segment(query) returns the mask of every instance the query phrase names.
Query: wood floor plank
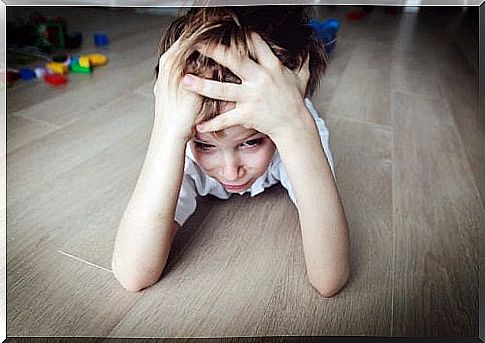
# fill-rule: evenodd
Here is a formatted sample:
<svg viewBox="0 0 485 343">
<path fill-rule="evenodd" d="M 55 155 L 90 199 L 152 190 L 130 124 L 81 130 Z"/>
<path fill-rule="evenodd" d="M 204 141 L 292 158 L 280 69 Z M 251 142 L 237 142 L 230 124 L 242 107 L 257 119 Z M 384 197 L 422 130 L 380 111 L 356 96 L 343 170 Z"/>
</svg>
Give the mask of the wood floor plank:
<svg viewBox="0 0 485 343">
<path fill-rule="evenodd" d="M 68 333 L 83 336 L 94 336 L 103 337 L 107 335 L 109 331 L 124 315 L 134 303 L 144 295 L 126 292 L 115 286 L 117 282 L 110 272 L 103 271 L 67 257 L 54 251 L 47 250 L 38 253 L 34 260 L 26 260 L 13 266 L 9 265 L 8 291 L 7 296 L 9 300 L 7 322 L 8 336 L 64 336 Z"/>
<path fill-rule="evenodd" d="M 16 260 L 27 254 L 34 255 L 39 248 L 50 247 L 72 253 L 67 247 L 67 242 L 73 243 L 73 238 L 85 243 L 90 233 L 107 234 L 115 234 L 104 229 L 107 225 L 113 232 L 113 225 L 109 225 L 110 221 L 120 219 L 116 216 L 132 189 L 127 184 L 133 184 L 137 177 L 137 170 L 141 165 L 142 159 L 135 155 L 143 156 L 146 145 L 146 137 L 138 129 L 126 139 L 121 140 L 115 145 L 117 149 L 110 147 L 83 163 L 58 176 L 53 180 L 44 184 L 33 194 L 26 199 L 14 205 L 9 205 L 7 211 L 9 226 L 9 263 L 15 264 Z M 135 142 L 128 147 L 121 144 Z M 115 219 L 111 216 L 114 211 Z M 30 233 L 37 232 L 36 236 Z"/>
<path fill-rule="evenodd" d="M 345 316 L 348 309 L 352 308 L 352 322 L 335 319 L 338 335 L 344 335 L 345 331 L 352 335 L 362 335 L 383 336 L 390 335 L 392 302 L 390 288 L 393 282 L 392 273 L 392 193 L 391 170 L 392 131 L 385 126 L 380 126 L 338 117 L 330 116 L 326 119 L 330 132 L 330 142 L 335 162 L 337 182 L 349 225 L 351 237 L 352 268 L 351 289 L 353 293 L 343 307 Z M 336 303 L 327 314 L 330 318 L 333 311 L 343 311 Z"/>
<path fill-rule="evenodd" d="M 474 68 L 466 62 L 461 54 L 458 54 L 450 49 L 442 59 L 438 66 L 440 75 L 440 89 L 442 94 L 448 101 L 452 115 L 462 141 L 478 188 L 483 202 L 485 198 L 485 170 L 483 166 L 485 163 L 485 128 L 480 125 L 479 118 L 479 84 L 478 75 Z M 453 69 L 453 73 L 449 72 Z"/>
<path fill-rule="evenodd" d="M 9 172 L 7 176 L 7 187 L 13 191 L 7 193 L 7 202 L 12 205 L 35 191 L 39 187 L 46 182 L 54 180 L 60 174 L 74 167 L 143 125 L 144 120 L 153 116 L 153 104 L 144 97 L 128 92 L 99 108 L 90 112 L 80 121 L 74 123 L 63 129 L 43 137 L 28 145 L 20 148 L 7 156 L 7 161 Z"/>
<path fill-rule="evenodd" d="M 58 127 L 39 121 L 35 121 L 17 116 L 12 115 L 7 117 L 7 154 L 14 150 L 54 131 L 58 129 Z"/>
<path fill-rule="evenodd" d="M 371 45 L 367 45 L 365 41 L 358 44 L 353 50 L 353 54 L 348 66 L 345 70 L 329 106 L 327 112 L 333 115 L 358 119 L 384 125 L 389 125 L 389 100 L 390 78 L 390 48 L 391 44 L 388 42 L 375 42 Z"/>
<path fill-rule="evenodd" d="M 414 335 L 431 336 L 478 336 L 478 229 L 484 225 L 484 211 L 456 129 L 451 114 L 444 101 L 434 100 L 416 95 L 406 94 L 397 91 L 393 95 L 394 151 L 393 172 L 395 243 L 395 278 L 401 281 L 394 284 L 394 310 L 393 335 L 402 336 Z"/>
<path fill-rule="evenodd" d="M 355 46 L 352 42 L 344 40 L 339 40 L 329 59 L 328 65 L 323 78 L 321 79 L 319 87 L 312 98 L 312 101 L 317 109 L 318 107 L 321 115 L 326 116 L 329 111 L 329 107 L 339 84 L 349 63 L 350 59 L 346 57 L 351 55 Z"/>
</svg>

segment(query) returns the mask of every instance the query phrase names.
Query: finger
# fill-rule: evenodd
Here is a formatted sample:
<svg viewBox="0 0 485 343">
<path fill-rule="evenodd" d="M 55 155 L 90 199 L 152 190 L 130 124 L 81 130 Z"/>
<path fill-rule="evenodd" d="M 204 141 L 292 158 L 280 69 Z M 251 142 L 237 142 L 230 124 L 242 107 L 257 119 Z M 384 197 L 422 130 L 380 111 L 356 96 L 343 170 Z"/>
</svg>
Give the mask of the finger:
<svg viewBox="0 0 485 343">
<path fill-rule="evenodd" d="M 190 55 L 191 53 L 196 51 L 196 47 L 187 39 L 180 37 L 159 57 L 159 71 L 160 73 L 160 68 L 164 68 L 165 72 L 169 72 L 173 70 L 173 66 L 178 65 L 177 62 L 181 60 L 184 54 Z"/>
<path fill-rule="evenodd" d="M 165 52 L 161 57 L 165 56 L 169 57 L 173 57 L 176 58 L 176 56 L 183 52 L 188 51 L 191 53 L 197 50 L 197 47 L 193 45 L 189 38 L 187 39 L 181 36 L 165 51 Z"/>
<path fill-rule="evenodd" d="M 255 56 L 259 64 L 267 68 L 272 69 L 275 67 L 280 65 L 281 63 L 277 56 L 273 52 L 267 43 L 263 40 L 259 34 L 252 32 L 251 35 L 251 41 L 253 44 L 256 56 Z"/>
<path fill-rule="evenodd" d="M 158 75 L 157 79 L 168 78 L 168 82 L 175 86 L 177 78 L 173 76 L 174 70 L 176 63 L 177 57 L 181 54 L 181 50 L 183 47 L 182 39 L 178 38 L 164 53 L 160 56 L 158 66 Z"/>
<path fill-rule="evenodd" d="M 219 64 L 229 69 L 242 80 L 247 80 L 250 76 L 256 72 L 255 68 L 256 64 L 245 54 L 238 49 L 234 44 L 229 47 L 220 44 L 214 46 L 210 46 L 205 45 L 201 47 L 196 47 L 197 51 L 203 55 L 212 59 Z"/>
<path fill-rule="evenodd" d="M 197 131 L 202 132 L 214 132 L 226 129 L 227 128 L 238 125 L 242 125 L 241 120 L 241 113 L 237 109 L 233 109 L 223 113 L 208 121 L 205 121 L 196 125 Z"/>
<path fill-rule="evenodd" d="M 223 82 L 201 78 L 190 74 L 186 74 L 182 80 L 182 84 L 186 89 L 203 96 L 214 99 L 236 102 L 241 100 L 242 85 L 233 83 Z"/>
<path fill-rule="evenodd" d="M 159 65 L 161 65 L 165 62 L 164 61 L 170 60 L 176 53 L 180 51 L 181 40 L 180 36 L 164 53 L 160 55 L 159 61 Z"/>
</svg>

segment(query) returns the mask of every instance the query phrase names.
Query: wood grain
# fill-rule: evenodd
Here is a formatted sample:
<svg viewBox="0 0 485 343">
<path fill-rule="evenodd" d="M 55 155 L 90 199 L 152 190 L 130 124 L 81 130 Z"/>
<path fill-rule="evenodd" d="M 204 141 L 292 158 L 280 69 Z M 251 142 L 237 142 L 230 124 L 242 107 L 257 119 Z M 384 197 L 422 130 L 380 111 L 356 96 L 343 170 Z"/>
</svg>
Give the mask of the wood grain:
<svg viewBox="0 0 485 343">
<path fill-rule="evenodd" d="M 48 134 L 58 129 L 59 127 L 40 121 L 35 121 L 17 116 L 8 116 L 7 121 L 7 152 L 11 152 L 16 149 Z M 24 135 L 25 132 L 29 132 L 29 135 Z"/>
<path fill-rule="evenodd" d="M 434 100 L 413 94 L 406 94 L 398 91 L 393 94 L 393 124 L 397 128 L 394 132 L 393 169 L 393 191 L 395 238 L 395 274 L 401 282 L 394 282 L 394 335 L 403 336 L 413 335 L 436 336 L 478 336 L 478 229 L 484 225 L 484 214 L 462 146 L 450 112 L 443 101 Z"/>
<path fill-rule="evenodd" d="M 13 266 L 9 265 L 9 276 L 7 284 L 7 296 L 9 300 L 7 306 L 8 315 L 7 320 L 8 336 L 62 336 L 68 333 L 75 333 L 85 336 L 106 336 L 109 331 L 143 294 L 128 293 L 120 288 L 111 273 L 100 270 L 71 259 L 52 250 L 38 251 L 34 259 L 24 261 Z"/>
<path fill-rule="evenodd" d="M 349 64 L 345 70 L 337 87 L 336 86 L 335 94 L 328 108 L 328 114 L 345 117 L 358 119 L 384 125 L 389 125 L 390 58 L 390 43 L 377 41 L 370 46 L 364 42 L 360 42 L 353 50 Z"/>
<path fill-rule="evenodd" d="M 7 177 L 7 186 L 16 191 L 7 193 L 7 200 L 10 205 L 14 205 L 18 201 L 32 193 L 44 183 L 53 180 L 62 173 L 76 166 L 140 127 L 144 121 L 143 116 L 152 116 L 153 103 L 147 102 L 145 97 L 135 95 L 128 91 L 115 101 L 107 103 L 103 107 L 90 111 L 82 120 L 76 122 L 62 130 L 52 133 L 16 150 L 13 154 L 8 154 L 7 159 L 9 170 Z"/>
<path fill-rule="evenodd" d="M 483 131 L 474 131 L 477 121 L 477 75 L 460 54 L 454 54 L 453 33 L 461 19 L 456 15 L 441 15 L 433 20 L 431 9 L 422 14 L 404 13 L 393 17 L 377 7 L 361 22 L 346 21 L 347 7 L 320 13 L 321 17 L 336 16 L 343 23 L 327 74 L 313 100 L 329 127 L 338 184 L 350 226 L 352 250 L 352 277 L 344 289 L 333 299 L 321 299 L 307 280 L 296 211 L 282 186 L 276 186 L 255 197 L 235 196 L 226 202 L 209 196 L 200 198 L 197 211 L 176 236 L 161 282 L 136 295 L 124 291 L 109 271 L 116 228 L 138 177 L 149 137 L 153 113 L 153 69 L 159 32 L 171 18 L 134 13 L 132 9 L 71 8 L 58 10 L 72 22 L 72 28 L 92 34 L 105 23 L 112 40 L 110 64 L 95 71 L 92 77 L 75 76 L 63 91 L 36 84 L 19 83 L 8 92 L 7 216 L 8 304 L 9 335 L 41 335 L 133 337 L 216 337 L 280 335 L 476 336 L 478 332 L 478 285 L 479 231 L 485 228 L 483 202 Z M 84 49 L 94 48 L 89 38 Z M 54 15 L 57 9 L 49 8 L 48 15 Z"/>
</svg>

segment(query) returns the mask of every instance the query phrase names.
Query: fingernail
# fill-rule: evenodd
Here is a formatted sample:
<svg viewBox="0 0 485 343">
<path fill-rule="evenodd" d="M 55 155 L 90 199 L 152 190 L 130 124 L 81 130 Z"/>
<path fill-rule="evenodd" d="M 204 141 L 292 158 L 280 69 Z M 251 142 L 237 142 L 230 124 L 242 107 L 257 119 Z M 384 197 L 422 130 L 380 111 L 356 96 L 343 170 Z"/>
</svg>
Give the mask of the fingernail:
<svg viewBox="0 0 485 343">
<path fill-rule="evenodd" d="M 197 131 L 201 132 L 205 132 L 204 131 L 205 126 L 202 124 L 197 124 L 196 127 Z"/>
<path fill-rule="evenodd" d="M 194 81 L 194 77 L 190 75 L 185 75 L 183 78 L 183 84 L 184 86 L 188 86 L 189 87 L 193 85 Z"/>
</svg>

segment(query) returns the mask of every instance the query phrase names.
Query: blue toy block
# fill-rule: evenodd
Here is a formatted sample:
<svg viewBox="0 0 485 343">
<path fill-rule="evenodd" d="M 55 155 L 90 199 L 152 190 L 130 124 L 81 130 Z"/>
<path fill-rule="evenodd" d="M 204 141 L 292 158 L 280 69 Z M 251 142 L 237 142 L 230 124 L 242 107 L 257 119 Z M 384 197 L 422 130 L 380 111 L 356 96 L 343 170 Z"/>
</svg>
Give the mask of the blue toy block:
<svg viewBox="0 0 485 343">
<path fill-rule="evenodd" d="M 329 56 L 331 52 L 335 47 L 337 40 L 337 33 L 341 25 L 338 19 L 331 18 L 324 21 L 311 20 L 308 25 L 315 30 L 317 37 L 323 42 L 327 56 Z"/>
</svg>

